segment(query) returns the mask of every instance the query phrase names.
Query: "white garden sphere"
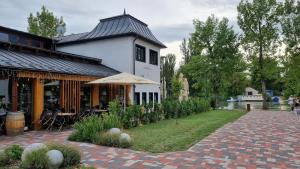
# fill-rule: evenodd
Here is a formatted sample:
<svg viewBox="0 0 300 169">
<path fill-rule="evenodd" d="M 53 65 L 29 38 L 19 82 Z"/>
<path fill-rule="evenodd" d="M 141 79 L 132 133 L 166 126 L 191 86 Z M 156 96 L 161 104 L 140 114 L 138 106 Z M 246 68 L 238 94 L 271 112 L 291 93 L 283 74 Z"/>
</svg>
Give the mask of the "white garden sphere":
<svg viewBox="0 0 300 169">
<path fill-rule="evenodd" d="M 112 135 L 120 135 L 121 134 L 121 130 L 118 128 L 112 128 L 109 130 L 109 134 Z"/>
<path fill-rule="evenodd" d="M 22 154 L 21 159 L 23 161 L 24 161 L 27 155 L 34 151 L 36 151 L 40 149 L 47 148 L 47 146 L 45 144 L 41 143 L 34 143 L 32 144 L 31 144 L 25 148 Z"/>
<path fill-rule="evenodd" d="M 64 158 L 62 152 L 61 152 L 57 150 L 51 150 L 47 152 L 47 155 L 49 159 L 49 163 L 52 168 L 59 168 L 63 162 Z"/>
<path fill-rule="evenodd" d="M 132 141 L 131 137 L 129 137 L 131 136 L 126 133 L 122 133 L 119 138 L 119 141 L 124 143 L 125 142 L 130 144 Z"/>
</svg>

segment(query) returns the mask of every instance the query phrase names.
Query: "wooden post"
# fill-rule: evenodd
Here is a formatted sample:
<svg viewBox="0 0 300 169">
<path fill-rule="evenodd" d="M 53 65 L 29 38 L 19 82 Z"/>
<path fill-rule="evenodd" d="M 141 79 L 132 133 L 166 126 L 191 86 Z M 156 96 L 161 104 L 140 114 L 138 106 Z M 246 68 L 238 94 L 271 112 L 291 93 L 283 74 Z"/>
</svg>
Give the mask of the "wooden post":
<svg viewBox="0 0 300 169">
<path fill-rule="evenodd" d="M 60 90 L 60 108 L 65 108 L 65 94 L 64 90 L 65 82 L 66 81 L 62 80 L 60 82 L 60 88 L 59 86 Z"/>
<path fill-rule="evenodd" d="M 92 87 L 92 94 L 91 92 L 92 98 L 92 105 L 93 107 L 97 105 L 99 105 L 99 85 L 94 84 Z"/>
<path fill-rule="evenodd" d="M 17 111 L 18 103 L 18 88 L 17 83 L 18 83 L 17 79 L 13 79 L 12 82 L 12 101 L 11 99 L 12 105 L 12 111 L 15 112 Z"/>
<path fill-rule="evenodd" d="M 41 114 L 42 114 L 44 107 L 44 86 L 43 81 L 42 83 L 40 79 L 34 79 L 33 82 L 33 117 L 34 129 L 39 129 L 41 126 L 39 122 Z"/>
<path fill-rule="evenodd" d="M 126 95 L 126 104 L 127 106 L 132 105 L 132 103 L 130 95 L 131 91 L 131 86 L 133 85 L 127 85 L 126 87 L 126 91 L 124 91 Z"/>
</svg>

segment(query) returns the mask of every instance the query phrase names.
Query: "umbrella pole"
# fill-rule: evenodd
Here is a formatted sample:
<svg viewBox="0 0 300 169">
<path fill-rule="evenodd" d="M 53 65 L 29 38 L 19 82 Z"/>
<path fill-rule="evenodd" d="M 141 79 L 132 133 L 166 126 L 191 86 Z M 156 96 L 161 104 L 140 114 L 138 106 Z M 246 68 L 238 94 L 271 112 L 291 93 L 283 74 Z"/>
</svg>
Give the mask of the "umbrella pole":
<svg viewBox="0 0 300 169">
<path fill-rule="evenodd" d="M 124 92 L 123 93 L 124 97 L 123 101 L 124 99 L 124 104 L 123 102 L 124 106 L 124 112 L 126 108 L 126 85 L 124 85 Z"/>
</svg>

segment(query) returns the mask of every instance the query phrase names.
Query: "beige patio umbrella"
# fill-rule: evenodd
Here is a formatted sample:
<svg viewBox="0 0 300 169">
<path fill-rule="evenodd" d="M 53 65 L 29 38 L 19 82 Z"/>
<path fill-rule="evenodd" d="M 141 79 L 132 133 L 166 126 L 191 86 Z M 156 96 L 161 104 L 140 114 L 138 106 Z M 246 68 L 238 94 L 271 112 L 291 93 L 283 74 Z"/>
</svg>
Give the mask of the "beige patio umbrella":
<svg viewBox="0 0 300 169">
<path fill-rule="evenodd" d="M 126 85 L 143 84 L 149 84 L 160 85 L 160 83 L 154 81 L 138 76 L 123 72 L 124 73 L 122 73 L 115 75 L 99 79 L 98 79 L 87 83 L 90 84 L 111 84 L 124 85 L 124 111 L 125 109 L 126 99 L 126 95 L 125 93 L 126 89 Z"/>
</svg>

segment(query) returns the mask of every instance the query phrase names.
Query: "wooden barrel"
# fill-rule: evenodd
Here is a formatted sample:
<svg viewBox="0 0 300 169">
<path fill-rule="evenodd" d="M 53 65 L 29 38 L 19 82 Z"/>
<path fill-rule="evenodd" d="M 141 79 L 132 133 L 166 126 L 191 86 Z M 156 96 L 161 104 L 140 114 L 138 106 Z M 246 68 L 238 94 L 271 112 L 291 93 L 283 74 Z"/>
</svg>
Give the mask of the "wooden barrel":
<svg viewBox="0 0 300 169">
<path fill-rule="evenodd" d="M 9 112 L 6 117 L 6 122 L 5 127 L 6 125 L 6 131 L 7 135 L 11 136 L 20 135 L 18 134 L 23 134 L 24 130 L 25 121 L 24 117 L 24 113 L 22 112 Z"/>
</svg>

